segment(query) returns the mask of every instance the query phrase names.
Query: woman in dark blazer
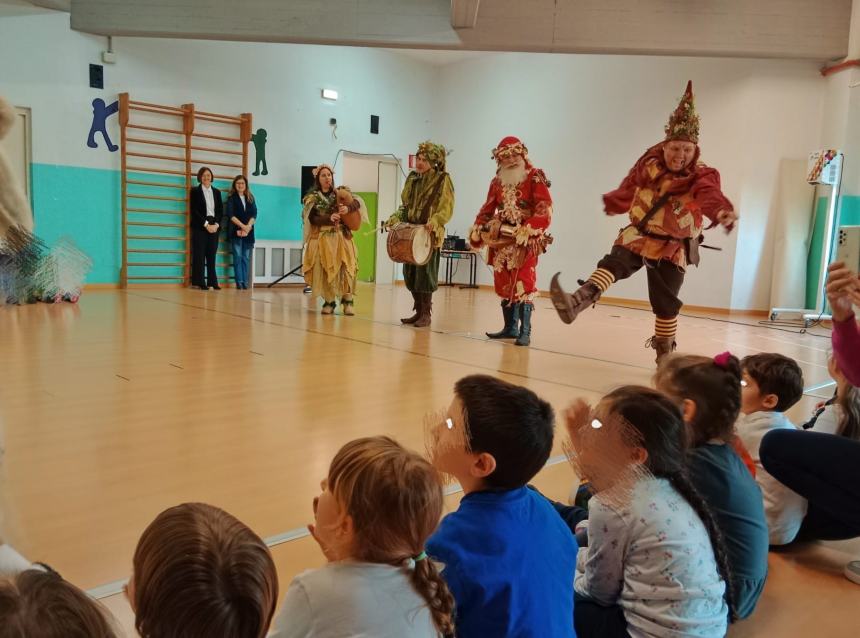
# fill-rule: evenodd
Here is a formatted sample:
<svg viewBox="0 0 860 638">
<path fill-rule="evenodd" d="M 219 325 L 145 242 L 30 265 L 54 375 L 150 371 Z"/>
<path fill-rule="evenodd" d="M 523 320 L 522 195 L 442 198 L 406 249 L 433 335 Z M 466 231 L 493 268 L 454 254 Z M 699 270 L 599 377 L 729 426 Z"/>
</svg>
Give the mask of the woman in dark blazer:
<svg viewBox="0 0 860 638">
<path fill-rule="evenodd" d="M 191 251 L 192 255 L 191 284 L 205 291 L 210 287 L 220 291 L 215 267 L 220 224 L 223 214 L 223 206 L 220 191 L 212 186 L 213 174 L 209 168 L 204 166 L 198 171 L 197 178 L 199 185 L 190 190 Z"/>
<path fill-rule="evenodd" d="M 247 180 L 243 174 L 235 177 L 232 183 L 226 204 L 226 216 L 233 257 L 233 263 L 237 289 L 248 289 L 251 283 L 250 278 L 250 261 L 254 246 L 254 227 L 257 216 L 257 208 L 255 199 L 249 188 Z"/>
</svg>

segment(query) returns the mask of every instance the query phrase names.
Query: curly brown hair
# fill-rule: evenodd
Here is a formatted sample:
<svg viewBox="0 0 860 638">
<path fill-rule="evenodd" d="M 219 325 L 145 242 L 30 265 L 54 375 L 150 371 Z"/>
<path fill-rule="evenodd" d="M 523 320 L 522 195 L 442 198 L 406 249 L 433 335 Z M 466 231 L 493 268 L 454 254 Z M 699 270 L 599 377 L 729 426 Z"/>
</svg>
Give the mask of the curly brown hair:
<svg viewBox="0 0 860 638">
<path fill-rule="evenodd" d="M 245 192 L 245 196 L 248 202 L 254 202 L 254 197 L 251 191 L 249 182 L 243 173 L 235 176 L 231 184 L 229 192 L 229 197 L 237 193 L 236 188 L 236 183 L 240 180 L 244 181 L 246 187 Z"/>
</svg>

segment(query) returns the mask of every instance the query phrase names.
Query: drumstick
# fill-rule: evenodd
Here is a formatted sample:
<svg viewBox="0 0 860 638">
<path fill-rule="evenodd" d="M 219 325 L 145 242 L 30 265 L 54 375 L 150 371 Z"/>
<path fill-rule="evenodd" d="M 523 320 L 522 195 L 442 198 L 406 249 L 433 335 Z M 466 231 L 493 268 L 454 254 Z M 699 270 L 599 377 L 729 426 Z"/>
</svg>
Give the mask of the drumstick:
<svg viewBox="0 0 860 638">
<path fill-rule="evenodd" d="M 384 224 L 381 224 L 379 228 L 376 228 L 365 231 L 360 235 L 363 236 L 367 236 L 376 234 L 382 232 L 386 232 L 387 230 L 384 226 Z"/>
</svg>

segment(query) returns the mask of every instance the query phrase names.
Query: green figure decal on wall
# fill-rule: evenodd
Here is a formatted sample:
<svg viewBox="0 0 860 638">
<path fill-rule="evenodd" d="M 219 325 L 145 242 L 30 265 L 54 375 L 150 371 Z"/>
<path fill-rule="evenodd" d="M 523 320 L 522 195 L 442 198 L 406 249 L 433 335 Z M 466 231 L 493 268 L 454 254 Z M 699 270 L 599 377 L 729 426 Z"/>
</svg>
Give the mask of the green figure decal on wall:
<svg viewBox="0 0 860 638">
<path fill-rule="evenodd" d="M 252 174 L 255 176 L 268 174 L 265 151 L 267 136 L 267 130 L 260 128 L 251 138 L 255 148 L 256 157 L 255 170 Z M 260 169 L 262 163 L 262 173 Z"/>
</svg>

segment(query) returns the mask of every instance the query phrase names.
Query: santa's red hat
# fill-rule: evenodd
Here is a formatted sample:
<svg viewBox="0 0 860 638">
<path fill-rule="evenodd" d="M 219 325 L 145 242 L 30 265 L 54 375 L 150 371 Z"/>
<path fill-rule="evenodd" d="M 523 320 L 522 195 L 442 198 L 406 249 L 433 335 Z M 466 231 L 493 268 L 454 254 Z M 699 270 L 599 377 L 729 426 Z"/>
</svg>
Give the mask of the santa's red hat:
<svg viewBox="0 0 860 638">
<path fill-rule="evenodd" d="M 498 161 L 500 156 L 520 155 L 526 158 L 528 154 L 528 149 L 516 136 L 505 136 L 499 143 L 496 148 L 492 149 L 492 158 Z"/>
</svg>

